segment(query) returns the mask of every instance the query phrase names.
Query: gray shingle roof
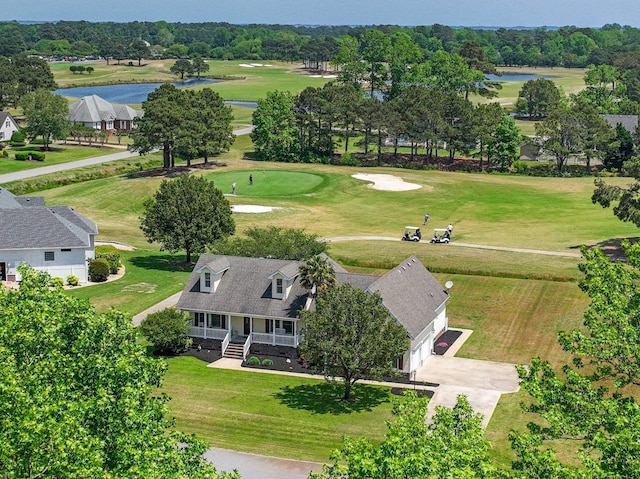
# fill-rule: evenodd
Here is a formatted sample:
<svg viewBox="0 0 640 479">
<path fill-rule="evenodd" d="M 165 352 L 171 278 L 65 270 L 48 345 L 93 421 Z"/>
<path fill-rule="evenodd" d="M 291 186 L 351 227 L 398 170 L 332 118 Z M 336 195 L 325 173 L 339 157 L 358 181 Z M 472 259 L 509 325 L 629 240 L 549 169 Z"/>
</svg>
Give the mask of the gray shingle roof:
<svg viewBox="0 0 640 479">
<path fill-rule="evenodd" d="M 284 300 L 271 298 L 271 281 L 269 277 L 275 272 L 284 268 L 303 265 L 303 261 L 295 261 L 210 255 L 202 255 L 197 263 L 177 304 L 178 309 L 227 313 L 233 313 L 241 315 L 292 318 L 298 317 L 298 312 L 305 304 L 308 294 L 297 278 L 288 299 Z M 337 284 L 347 283 L 360 289 L 380 293 L 383 299 L 383 303 L 392 315 L 405 327 L 412 338 L 417 337 L 435 318 L 443 305 L 449 297 L 442 287 L 416 257 L 412 256 L 395 268 L 382 276 L 336 272 Z M 229 261 L 229 268 L 225 273 L 215 293 L 200 292 L 199 270 L 206 264 L 217 263 L 224 257 Z"/>
<path fill-rule="evenodd" d="M 0 249 L 82 248 L 90 247 L 91 243 L 90 235 L 99 233 L 96 224 L 67 206 L 58 206 L 50 207 L 44 206 L 44 198 L 38 197 L 17 197 L 0 187 L 0 226 Z"/>
<path fill-rule="evenodd" d="M 112 104 L 109 102 L 96 95 L 89 95 L 82 98 L 69 106 L 70 118 L 71 122 L 96 123 L 101 121 L 116 120 L 116 114 Z"/>
<path fill-rule="evenodd" d="M 396 319 L 405 327 L 412 338 L 417 337 L 430 322 L 434 320 L 440 308 L 448 299 L 449 295 L 416 257 L 412 256 L 381 277 L 369 287 L 370 290 L 381 294 L 385 306 Z"/>
<path fill-rule="evenodd" d="M 631 133 L 635 133 L 638 126 L 638 115 L 614 115 L 602 114 L 601 117 L 607 121 L 612 128 L 616 128 L 617 124 L 620 123 L 624 127 Z"/>
<path fill-rule="evenodd" d="M 251 316 L 260 316 L 280 318 L 298 318 L 298 313 L 304 306 L 309 292 L 300 285 L 299 280 L 295 281 L 287 299 L 275 299 L 271 297 L 271 281 L 267 278 L 280 269 L 292 263 L 290 260 L 283 260 L 211 255 L 201 255 L 185 287 L 177 305 L 179 309 L 217 312 Z M 219 285 L 214 293 L 206 293 L 200 292 L 199 274 L 195 272 L 207 264 L 215 261 L 221 258 L 226 258 L 229 263 L 229 268 L 224 273 Z M 296 262 L 298 267 L 304 262 Z"/>
</svg>

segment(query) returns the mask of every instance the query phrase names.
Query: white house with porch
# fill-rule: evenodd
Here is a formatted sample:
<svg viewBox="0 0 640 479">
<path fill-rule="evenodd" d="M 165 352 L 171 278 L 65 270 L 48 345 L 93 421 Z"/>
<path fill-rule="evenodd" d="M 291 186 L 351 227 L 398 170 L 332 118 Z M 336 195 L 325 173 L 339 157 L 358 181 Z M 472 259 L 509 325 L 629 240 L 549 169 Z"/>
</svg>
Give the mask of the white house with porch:
<svg viewBox="0 0 640 479">
<path fill-rule="evenodd" d="M 190 335 L 194 337 L 221 340 L 223 355 L 230 356 L 232 350 L 245 360 L 253 343 L 296 348 L 301 342 L 304 332 L 304 322 L 300 317 L 300 311 L 314 309 L 315 302 L 309 291 L 300 285 L 299 268 L 305 262 L 284 260 L 214 255 L 201 255 L 178 301 L 177 308 L 190 313 Z M 398 369 L 408 372 L 416 370 L 432 352 L 437 337 L 447 330 L 446 304 L 449 295 L 416 257 L 412 256 L 383 276 L 351 274 L 332 260 L 338 284 L 346 283 L 372 293 L 378 292 L 391 315 L 404 326 L 411 341 L 410 347 L 402 358 L 397 358 Z"/>
</svg>

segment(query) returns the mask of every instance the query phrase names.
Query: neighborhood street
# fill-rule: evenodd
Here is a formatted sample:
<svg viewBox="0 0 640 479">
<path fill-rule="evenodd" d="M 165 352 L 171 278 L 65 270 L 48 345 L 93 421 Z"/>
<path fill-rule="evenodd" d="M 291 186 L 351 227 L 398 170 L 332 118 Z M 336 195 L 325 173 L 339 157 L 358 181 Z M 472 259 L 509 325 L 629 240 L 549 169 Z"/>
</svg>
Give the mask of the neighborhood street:
<svg viewBox="0 0 640 479">
<path fill-rule="evenodd" d="M 321 464 L 313 462 L 302 461 L 250 454 L 237 452 L 229 450 L 216 448 L 210 448 L 205 454 L 205 458 L 215 466 L 220 471 L 225 471 L 230 472 L 237 469 L 243 479 L 306 479 L 311 471 L 321 471 Z"/>
<path fill-rule="evenodd" d="M 138 153 L 125 150 L 95 157 L 54 165 L 44 166 L 28 170 L 0 175 L 0 184 L 11 182 L 58 172 L 104 163 L 140 156 Z M 239 136 L 249 134 L 253 130 L 252 126 L 238 129 L 233 131 L 234 135 Z"/>
</svg>

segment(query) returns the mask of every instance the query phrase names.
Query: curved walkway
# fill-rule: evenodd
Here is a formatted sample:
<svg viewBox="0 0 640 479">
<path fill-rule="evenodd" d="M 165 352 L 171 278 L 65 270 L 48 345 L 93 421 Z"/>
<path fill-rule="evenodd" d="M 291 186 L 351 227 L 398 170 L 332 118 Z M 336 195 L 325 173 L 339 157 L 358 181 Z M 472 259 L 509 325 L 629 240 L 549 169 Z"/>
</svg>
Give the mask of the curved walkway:
<svg viewBox="0 0 640 479">
<path fill-rule="evenodd" d="M 568 252 L 530 249 L 522 248 L 518 248 L 462 243 L 452 241 L 447 246 L 453 246 L 501 251 L 525 253 L 578 258 L 582 257 L 581 253 L 577 252 Z M 325 241 L 333 242 L 350 241 L 401 241 L 399 237 L 379 236 L 337 236 L 339 237 L 324 238 Z M 424 239 L 423 244 L 432 244 L 425 240 Z M 443 245 L 442 247 L 447 247 Z"/>
</svg>

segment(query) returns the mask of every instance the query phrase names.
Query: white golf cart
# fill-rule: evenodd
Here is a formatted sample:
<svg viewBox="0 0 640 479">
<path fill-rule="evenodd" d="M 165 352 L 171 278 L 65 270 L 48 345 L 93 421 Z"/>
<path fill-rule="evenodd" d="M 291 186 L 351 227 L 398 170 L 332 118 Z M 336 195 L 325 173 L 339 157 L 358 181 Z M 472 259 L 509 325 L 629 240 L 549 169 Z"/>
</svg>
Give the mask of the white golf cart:
<svg viewBox="0 0 640 479">
<path fill-rule="evenodd" d="M 422 234 L 419 227 L 411 226 L 405 226 L 404 236 L 400 239 L 406 241 L 412 241 L 417 242 L 421 240 Z"/>
<path fill-rule="evenodd" d="M 430 241 L 432 243 L 442 243 L 449 244 L 451 237 L 449 230 L 446 228 L 434 228 L 434 234 Z"/>
</svg>

